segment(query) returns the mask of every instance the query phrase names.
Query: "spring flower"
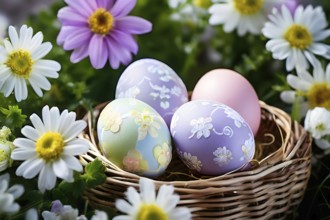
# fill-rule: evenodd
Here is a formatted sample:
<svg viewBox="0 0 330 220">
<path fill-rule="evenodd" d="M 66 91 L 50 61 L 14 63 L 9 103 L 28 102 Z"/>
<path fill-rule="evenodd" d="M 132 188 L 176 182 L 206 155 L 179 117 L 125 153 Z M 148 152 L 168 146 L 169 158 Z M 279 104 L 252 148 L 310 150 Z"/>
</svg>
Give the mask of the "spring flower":
<svg viewBox="0 0 330 220">
<path fill-rule="evenodd" d="M 174 194 L 174 187 L 171 185 L 162 185 L 159 189 L 158 195 L 156 197 L 155 187 L 154 183 L 150 179 L 142 178 L 139 180 L 140 194 L 133 187 L 129 187 L 125 193 L 127 198 L 128 202 L 122 199 L 118 199 L 116 202 L 116 208 L 120 211 L 128 214 L 114 217 L 113 220 L 147 220 L 151 219 L 166 220 L 175 220 L 179 219 L 182 220 L 186 220 L 191 219 L 191 214 L 189 209 L 185 207 L 176 207 L 180 199 L 179 195 Z"/>
<path fill-rule="evenodd" d="M 263 27 L 267 20 L 267 15 L 271 10 L 274 7 L 284 3 L 286 0 L 220 0 L 221 3 L 217 3 L 213 5 L 209 8 L 209 12 L 211 15 L 209 22 L 212 25 L 216 25 L 223 24 L 223 30 L 226 32 L 231 32 L 235 29 L 237 29 L 238 35 L 242 36 L 247 33 L 256 34 L 260 34 Z"/>
<path fill-rule="evenodd" d="M 9 215 L 19 211 L 20 207 L 19 204 L 15 203 L 14 200 L 21 196 L 24 192 L 24 187 L 21 185 L 16 184 L 9 188 L 9 173 L 0 176 L 0 216 L 3 215 Z"/>
<path fill-rule="evenodd" d="M 25 214 L 25 220 L 38 220 L 38 213 L 36 209 L 34 208 L 32 208 L 28 210 Z"/>
<path fill-rule="evenodd" d="M 81 120 L 76 121 L 76 114 L 73 112 L 64 111 L 60 114 L 59 110 L 56 106 L 50 109 L 46 105 L 42 110 L 42 120 L 35 114 L 31 115 L 30 119 L 34 127 L 28 126 L 23 127 L 21 131 L 26 138 L 16 138 L 13 143 L 16 147 L 13 151 L 11 157 L 14 160 L 21 160 L 25 161 L 16 169 L 16 175 L 21 176 L 29 180 L 39 174 L 38 183 L 39 190 L 42 192 L 54 188 L 56 181 L 56 176 L 68 182 L 73 182 L 73 170 L 80 172 L 82 171 L 82 166 L 75 156 L 83 154 L 87 152 L 89 147 L 88 142 L 82 139 L 77 138 L 77 135 L 81 133 L 86 126 L 85 122 Z"/>
<path fill-rule="evenodd" d="M 63 219 L 78 220 L 87 220 L 87 219 L 84 215 L 78 216 L 78 209 L 71 208 L 73 207 L 69 205 L 64 205 L 63 207 L 62 203 L 58 200 L 52 202 L 52 206 L 51 211 L 44 211 L 42 212 L 42 216 L 44 219 L 45 220 L 59 220 Z"/>
<path fill-rule="evenodd" d="M 310 132 L 313 138 L 318 139 L 326 135 L 330 135 L 330 111 L 324 108 L 317 107 L 313 109 L 308 111 L 306 115 L 304 126 L 306 130 Z"/>
<path fill-rule="evenodd" d="M 5 30 L 7 29 L 8 25 L 9 22 L 7 17 L 4 15 L 0 13 L 0 42 L 2 42 L 3 38 L 5 35 Z"/>
<path fill-rule="evenodd" d="M 266 23 L 262 31 L 265 36 L 270 39 L 266 45 L 267 50 L 272 51 L 274 59 L 282 60 L 286 60 L 286 68 L 288 72 L 294 69 L 307 69 L 310 62 L 314 67 L 318 61 L 315 55 L 318 55 L 330 59 L 330 46 L 319 42 L 330 36 L 330 29 L 325 29 L 328 24 L 322 7 L 318 7 L 314 8 L 310 5 L 305 8 L 302 6 L 298 6 L 293 16 L 287 7 L 283 6 L 280 11 L 275 9 L 273 10 L 273 14 L 269 16 L 270 21 Z"/>
<path fill-rule="evenodd" d="M 4 40 L 4 46 L 0 44 L 0 91 L 7 97 L 14 91 L 16 100 L 19 102 L 26 99 L 28 94 L 27 86 L 27 82 L 29 83 L 37 95 L 41 97 L 43 94 L 42 90 L 48 90 L 52 87 L 47 78 L 56 78 L 59 76 L 57 72 L 59 71 L 61 67 L 56 61 L 41 59 L 51 51 L 52 47 L 50 42 L 42 43 L 43 38 L 43 34 L 39 32 L 33 36 L 33 29 L 24 25 L 20 28 L 19 34 L 13 26 L 9 26 L 9 37 L 10 41 L 7 39 Z"/>
<path fill-rule="evenodd" d="M 14 144 L 13 146 L 12 142 L 6 141 L 0 141 L 0 172 L 5 170 L 12 165 L 12 161 L 10 157 L 11 153 L 14 148 Z"/>
<path fill-rule="evenodd" d="M 211 0 L 168 0 L 168 5 L 172 8 L 174 12 L 171 16 L 171 20 L 182 22 L 196 24 L 201 23 L 199 24 L 204 25 L 203 21 L 203 17 L 208 14 L 207 9 L 211 4 Z"/>
<path fill-rule="evenodd" d="M 305 115 L 308 109 L 312 109 L 316 107 L 323 107 L 330 110 L 330 63 L 325 70 L 319 64 L 313 71 L 313 76 L 305 70 L 301 70 L 297 71 L 297 76 L 290 74 L 287 77 L 287 81 L 290 86 L 296 90 L 284 91 L 281 94 L 281 99 L 285 102 L 290 103 L 294 103 L 296 98 L 300 98 L 300 105 L 302 109 L 302 114 Z"/>
<path fill-rule="evenodd" d="M 108 220 L 108 215 L 103 211 L 95 210 L 95 214 L 91 217 L 91 220 Z"/>
<path fill-rule="evenodd" d="M 89 56 L 92 66 L 97 69 L 103 68 L 108 59 L 112 68 L 117 69 L 122 62 L 126 66 L 132 59 L 131 53 L 135 54 L 139 51 L 137 44 L 131 34 L 143 34 L 151 31 L 152 27 L 151 23 L 141 18 L 133 16 L 128 16 L 136 4 L 136 0 L 119 0 L 115 1 L 111 0 L 106 1 L 84 0 L 64 0 L 69 5 L 59 11 L 58 18 L 63 25 L 57 39 L 57 43 L 62 46 L 66 50 L 73 50 L 71 57 L 71 62 L 76 63 Z"/>
</svg>

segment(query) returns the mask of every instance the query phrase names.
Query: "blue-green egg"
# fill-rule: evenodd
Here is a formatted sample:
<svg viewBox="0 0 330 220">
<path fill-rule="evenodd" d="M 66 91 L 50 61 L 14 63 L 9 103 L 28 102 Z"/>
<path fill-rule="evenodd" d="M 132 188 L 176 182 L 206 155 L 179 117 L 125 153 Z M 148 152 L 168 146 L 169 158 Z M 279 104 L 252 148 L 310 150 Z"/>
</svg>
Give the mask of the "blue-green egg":
<svg viewBox="0 0 330 220">
<path fill-rule="evenodd" d="M 170 163 L 172 156 L 172 149 L 170 132 L 163 118 L 149 105 L 139 100 L 130 98 L 120 98 L 112 101 L 103 109 L 97 123 L 97 132 L 100 148 L 109 160 L 123 170 L 143 176 L 154 177 L 161 175 Z"/>
</svg>

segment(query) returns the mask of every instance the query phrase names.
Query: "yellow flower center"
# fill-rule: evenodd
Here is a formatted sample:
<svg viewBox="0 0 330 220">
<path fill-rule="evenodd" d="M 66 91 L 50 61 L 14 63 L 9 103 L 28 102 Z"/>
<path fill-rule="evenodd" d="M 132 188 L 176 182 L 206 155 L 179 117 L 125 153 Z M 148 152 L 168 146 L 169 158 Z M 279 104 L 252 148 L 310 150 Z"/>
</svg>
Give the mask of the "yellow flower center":
<svg viewBox="0 0 330 220">
<path fill-rule="evenodd" d="M 62 153 L 64 149 L 64 140 L 61 134 L 60 134 L 56 132 L 47 132 L 44 134 L 37 140 L 36 145 L 36 151 L 39 157 L 43 159 L 48 162 L 48 161 L 57 160 L 60 156 Z"/>
<path fill-rule="evenodd" d="M 7 60 L 5 63 L 6 67 L 7 65 L 15 75 L 27 79 L 29 78 L 32 68 L 33 62 L 30 53 L 21 49 L 15 51 L 9 55 Z"/>
<path fill-rule="evenodd" d="M 138 220 L 156 220 L 154 219 L 161 220 L 167 220 L 169 219 L 167 215 L 162 208 L 154 204 L 142 204 L 140 207 L 140 208 L 135 219 Z"/>
<path fill-rule="evenodd" d="M 326 128 L 324 124 L 322 123 L 318 124 L 315 128 L 317 129 L 315 130 L 321 131 L 325 131 Z"/>
<path fill-rule="evenodd" d="M 258 13 L 261 9 L 263 5 L 263 0 L 233 0 L 234 6 L 237 11 L 241 14 L 246 15 L 250 15 Z"/>
<path fill-rule="evenodd" d="M 308 100 L 311 108 L 318 107 L 323 107 L 329 110 L 330 110 L 330 85 L 329 85 L 326 83 L 316 83 L 308 90 L 307 95 Z"/>
<path fill-rule="evenodd" d="M 203 8 L 207 8 L 211 6 L 212 4 L 213 3 L 209 0 L 193 0 L 193 4 L 198 7 Z"/>
<path fill-rule="evenodd" d="M 290 44 L 293 47 L 301 49 L 305 49 L 309 47 L 312 42 L 312 37 L 308 29 L 301 25 L 294 24 L 289 28 L 288 29 L 285 34 L 284 37 Z"/>
<path fill-rule="evenodd" d="M 108 34 L 112 29 L 114 25 L 114 18 L 111 13 L 107 11 L 103 8 L 99 8 L 90 16 L 88 21 L 91 31 L 97 34 L 104 35 Z"/>
</svg>

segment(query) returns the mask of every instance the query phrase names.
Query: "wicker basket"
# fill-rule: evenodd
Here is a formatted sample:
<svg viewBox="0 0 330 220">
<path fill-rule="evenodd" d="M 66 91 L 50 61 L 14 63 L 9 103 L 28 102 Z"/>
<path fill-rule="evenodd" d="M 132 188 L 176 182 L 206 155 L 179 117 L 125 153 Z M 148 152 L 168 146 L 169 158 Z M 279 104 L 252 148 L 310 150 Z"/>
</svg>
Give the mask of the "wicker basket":
<svg viewBox="0 0 330 220">
<path fill-rule="evenodd" d="M 267 219 L 283 219 L 297 207 L 303 198 L 311 170 L 311 138 L 297 122 L 293 122 L 287 114 L 279 109 L 260 102 L 262 109 L 262 120 L 256 139 L 256 157 L 251 161 L 252 167 L 248 170 L 242 170 L 215 177 L 199 177 L 192 174 L 174 153 L 172 161 L 165 174 L 154 180 L 157 187 L 163 184 L 170 184 L 175 187 L 175 191 L 181 198 L 179 205 L 189 207 L 194 219 Z M 122 170 L 110 162 L 99 152 L 96 134 L 94 127 L 95 123 L 91 122 L 91 115 L 85 115 L 89 125 L 83 137 L 90 141 L 91 148 L 88 153 L 80 158 L 83 166 L 98 157 L 106 166 L 106 172 L 107 178 L 104 184 L 93 189 L 88 190 L 85 194 L 91 204 L 96 207 L 115 207 L 114 203 L 117 198 L 123 198 L 128 186 L 138 187 L 139 176 Z M 98 115 L 106 103 L 96 107 L 94 111 L 95 119 Z"/>
</svg>

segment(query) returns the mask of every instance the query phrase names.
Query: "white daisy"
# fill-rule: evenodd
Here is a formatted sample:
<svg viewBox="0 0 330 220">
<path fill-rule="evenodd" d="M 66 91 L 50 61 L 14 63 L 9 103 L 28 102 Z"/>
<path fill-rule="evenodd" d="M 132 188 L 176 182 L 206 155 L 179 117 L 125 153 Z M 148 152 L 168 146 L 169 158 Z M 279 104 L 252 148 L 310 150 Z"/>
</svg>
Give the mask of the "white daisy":
<svg viewBox="0 0 330 220">
<path fill-rule="evenodd" d="M 19 204 L 15 203 L 14 200 L 21 196 L 24 192 L 24 187 L 21 185 L 16 184 L 9 188 L 9 173 L 0 176 L 0 216 L 5 215 L 9 215 L 19 211 L 20 207 Z"/>
<path fill-rule="evenodd" d="M 61 67 L 59 63 L 51 60 L 47 60 L 41 59 L 51 51 L 52 47 L 50 42 L 42 43 L 43 38 L 43 34 L 39 32 L 33 36 L 33 29 L 24 25 L 20 29 L 19 34 L 13 26 L 9 26 L 9 39 L 4 39 L 4 45 L 0 45 L 0 91 L 7 97 L 14 91 L 16 100 L 19 102 L 26 99 L 28 94 L 27 86 L 27 82 L 29 83 L 38 96 L 43 96 L 42 90 L 48 90 L 52 87 L 47 78 L 58 78 L 58 72 Z"/>
<path fill-rule="evenodd" d="M 199 24 L 203 25 L 203 17 L 208 14 L 207 9 L 211 4 L 211 0 L 168 0 L 169 5 L 173 10 L 174 13 L 170 16 L 172 20 L 186 23 Z"/>
<path fill-rule="evenodd" d="M 316 107 L 323 107 L 330 110 L 330 64 L 326 67 L 326 71 L 324 71 L 320 64 L 316 66 L 313 71 L 313 76 L 305 70 L 297 70 L 297 76 L 290 74 L 287 77 L 287 81 L 290 86 L 296 90 L 294 92 L 293 90 L 287 91 L 283 91 L 281 94 L 281 98 L 284 102 L 289 103 L 294 103 L 296 98 L 300 103 L 301 114 L 305 115 L 308 109 L 312 109 Z"/>
<path fill-rule="evenodd" d="M 91 220 L 108 220 L 108 216 L 106 212 L 97 210 L 95 210 L 95 214 L 91 217 Z"/>
<path fill-rule="evenodd" d="M 326 135 L 330 135 L 330 111 L 324 108 L 317 107 L 313 109 L 308 111 L 304 122 L 304 126 L 306 130 L 310 132 L 313 138 L 318 139 L 319 139 Z"/>
<path fill-rule="evenodd" d="M 263 27 L 267 20 L 267 15 L 272 9 L 274 7 L 284 3 L 286 0 L 219 0 L 220 3 L 212 5 L 209 9 L 211 16 L 208 22 L 212 25 L 216 25 L 223 24 L 223 30 L 226 32 L 231 32 L 237 29 L 238 35 L 242 36 L 247 33 L 256 34 L 260 34 Z"/>
<path fill-rule="evenodd" d="M 155 187 L 154 183 L 149 179 L 141 178 L 139 182 L 140 190 L 140 195 L 133 187 L 129 187 L 125 193 L 127 198 L 128 202 L 122 199 L 118 199 L 116 202 L 116 208 L 120 211 L 128 214 L 114 217 L 113 220 L 147 220 L 151 219 L 164 220 L 186 220 L 191 219 L 191 214 L 189 209 L 185 207 L 176 207 L 180 199 L 179 195 L 174 194 L 174 187 L 171 185 L 162 185 L 159 189 L 158 195 L 156 197 Z"/>
<path fill-rule="evenodd" d="M 39 190 L 43 192 L 54 188 L 56 181 L 56 177 L 62 178 L 66 181 L 71 182 L 73 181 L 73 170 L 81 172 L 83 167 L 75 156 L 83 154 L 87 152 L 89 147 L 88 142 L 82 139 L 77 138 L 77 135 L 81 133 L 86 126 L 86 122 L 81 120 L 76 121 L 76 114 L 73 112 L 64 111 L 60 114 L 59 110 L 56 106 L 50 109 L 46 105 L 42 110 L 42 120 L 35 114 L 31 115 L 30 119 L 34 127 L 28 126 L 23 127 L 21 131 L 26 138 L 16 138 L 13 143 L 16 146 L 11 155 L 12 160 L 25 160 L 16 170 L 16 175 L 21 176 L 29 180 L 39 174 L 38 184 Z"/>
<path fill-rule="evenodd" d="M 280 11 L 275 9 L 273 10 L 273 14 L 269 16 L 270 21 L 266 23 L 262 31 L 265 36 L 270 39 L 266 45 L 267 50 L 272 51 L 274 59 L 282 60 L 286 60 L 286 68 L 288 72 L 294 69 L 307 69 L 310 62 L 314 67 L 318 61 L 315 55 L 318 55 L 330 59 L 330 46 L 319 42 L 330 36 L 330 30 L 326 28 L 328 24 L 322 7 L 318 7 L 314 8 L 310 5 L 304 9 L 303 6 L 298 6 L 293 16 L 287 7 L 283 6 Z"/>
</svg>

